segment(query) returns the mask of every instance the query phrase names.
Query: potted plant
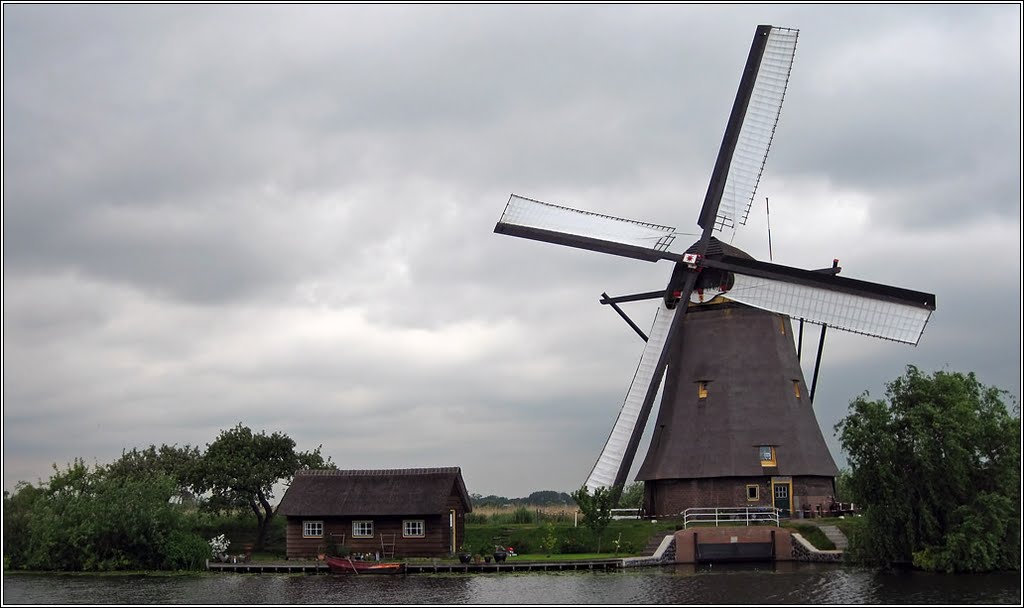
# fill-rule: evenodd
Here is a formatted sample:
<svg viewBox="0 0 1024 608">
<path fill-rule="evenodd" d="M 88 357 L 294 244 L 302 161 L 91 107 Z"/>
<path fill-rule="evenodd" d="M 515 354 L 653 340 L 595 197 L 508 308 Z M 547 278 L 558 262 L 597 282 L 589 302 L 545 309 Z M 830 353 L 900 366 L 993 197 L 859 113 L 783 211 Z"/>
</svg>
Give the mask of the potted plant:
<svg viewBox="0 0 1024 608">
<path fill-rule="evenodd" d="M 508 556 L 508 552 L 505 548 L 495 544 L 493 556 L 496 563 L 504 562 Z"/>
<path fill-rule="evenodd" d="M 478 554 L 481 555 L 486 563 L 490 563 L 492 558 L 491 554 L 493 549 L 492 545 L 484 544 L 479 547 Z"/>
<path fill-rule="evenodd" d="M 472 556 L 471 550 L 465 545 L 462 545 L 459 550 L 458 554 L 458 558 L 460 563 L 467 564 L 471 562 Z"/>
</svg>

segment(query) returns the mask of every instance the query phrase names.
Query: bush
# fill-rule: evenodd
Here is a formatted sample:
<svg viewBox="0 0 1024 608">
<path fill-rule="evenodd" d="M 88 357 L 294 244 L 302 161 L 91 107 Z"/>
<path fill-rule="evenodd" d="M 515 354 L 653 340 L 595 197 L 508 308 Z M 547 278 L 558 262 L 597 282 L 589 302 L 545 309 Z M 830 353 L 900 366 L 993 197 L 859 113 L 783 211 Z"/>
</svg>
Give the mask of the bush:
<svg viewBox="0 0 1024 608">
<path fill-rule="evenodd" d="M 27 533 L 19 542 L 4 546 L 12 553 L 6 555 L 14 567 L 41 570 L 101 571 L 134 569 L 145 570 L 166 567 L 167 559 L 163 552 L 174 534 L 185 527 L 181 508 L 168 502 L 174 491 L 174 481 L 164 475 L 114 476 L 101 467 L 88 467 L 79 459 L 63 470 L 56 469 L 48 483 L 39 489 L 23 485 L 13 496 L 5 498 L 5 522 L 13 527 L 4 533 Z M 13 507 L 10 519 L 6 510 Z"/>
<path fill-rule="evenodd" d="M 465 523 L 468 525 L 484 525 L 488 523 L 488 518 L 486 514 L 472 512 L 465 514 Z"/>
<path fill-rule="evenodd" d="M 534 546 L 527 540 L 516 537 L 512 537 L 510 541 L 509 545 L 515 549 L 515 552 L 521 554 L 530 553 Z"/>
<path fill-rule="evenodd" d="M 564 538 L 561 545 L 563 552 L 578 553 L 583 553 L 598 552 L 598 537 L 592 530 L 583 527 L 565 529 Z M 618 535 L 620 532 L 616 529 L 610 535 Z M 603 548 L 607 550 L 608 546 Z"/>
<path fill-rule="evenodd" d="M 196 534 L 182 531 L 175 531 L 169 536 L 165 545 L 164 552 L 167 567 L 179 570 L 199 570 L 205 565 L 205 560 L 210 557 L 210 546 L 203 538 Z"/>
<path fill-rule="evenodd" d="M 512 514 L 512 524 L 529 524 L 534 523 L 535 517 L 533 512 L 524 507 L 519 507 Z"/>
</svg>

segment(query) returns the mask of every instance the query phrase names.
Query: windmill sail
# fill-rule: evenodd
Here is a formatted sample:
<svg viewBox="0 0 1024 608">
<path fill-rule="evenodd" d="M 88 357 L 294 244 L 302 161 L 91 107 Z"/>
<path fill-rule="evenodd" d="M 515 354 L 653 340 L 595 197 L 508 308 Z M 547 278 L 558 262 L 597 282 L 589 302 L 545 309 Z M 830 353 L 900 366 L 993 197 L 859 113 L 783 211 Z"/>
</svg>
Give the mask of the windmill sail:
<svg viewBox="0 0 1024 608">
<path fill-rule="evenodd" d="M 816 287 L 794 283 L 736 274 L 734 285 L 725 295 L 729 299 L 754 307 L 842 330 L 915 345 L 918 343 L 932 312 L 927 306 L 902 303 L 865 295 L 858 295 L 824 287 Z"/>
<path fill-rule="evenodd" d="M 811 407 L 804 406 L 807 387 L 792 339 L 787 335 L 784 315 L 848 331 L 916 345 L 935 307 L 935 295 L 758 261 L 713 237 L 711 233 L 745 224 L 771 146 L 790 75 L 799 31 L 763 25 L 756 30 L 697 222 L 702 231 L 699 240 L 684 252 L 674 249 L 677 233 L 670 227 L 590 213 L 511 195 L 494 232 L 649 261 L 668 259 L 676 264 L 642 356 L 613 427 L 585 485 L 589 490 L 624 484 L 656 400 L 661 403 L 648 454 L 637 478 L 645 482 L 645 508 L 652 514 L 678 513 L 687 507 L 721 503 L 746 494 L 747 500 L 775 505 L 778 498 L 800 499 L 805 505 L 823 501 L 834 491 L 835 467 Z M 771 460 L 759 456 L 768 448 Z"/>
<path fill-rule="evenodd" d="M 649 261 L 656 261 L 661 259 L 676 260 L 679 254 L 668 251 L 675 241 L 675 228 L 577 210 L 522 197 L 512 194 L 501 217 L 495 227 L 494 232 Z"/>
<path fill-rule="evenodd" d="M 598 488 L 614 485 L 622 467 L 627 469 L 631 466 L 634 453 L 627 454 L 632 436 L 638 428 L 641 432 L 646 423 L 650 411 L 643 412 L 644 403 L 650 386 L 654 383 L 661 384 L 664 373 L 655 375 L 657 363 L 665 347 L 668 331 L 678 310 L 685 307 L 676 307 L 670 310 L 662 300 L 639 364 L 615 423 L 602 451 L 586 482 L 587 488 L 592 491 Z"/>
<path fill-rule="evenodd" d="M 724 296 L 730 299 L 750 306 L 850 332 L 916 345 L 935 307 L 935 296 L 931 294 L 753 260 L 724 256 L 719 259 L 704 259 L 703 266 L 729 271 L 733 274 L 732 284 Z"/>
<path fill-rule="evenodd" d="M 766 160 L 780 114 L 796 49 L 799 30 L 759 25 L 752 45 L 712 176 L 698 224 L 705 229 L 712 220 L 714 229 L 719 231 L 745 224 Z"/>
</svg>

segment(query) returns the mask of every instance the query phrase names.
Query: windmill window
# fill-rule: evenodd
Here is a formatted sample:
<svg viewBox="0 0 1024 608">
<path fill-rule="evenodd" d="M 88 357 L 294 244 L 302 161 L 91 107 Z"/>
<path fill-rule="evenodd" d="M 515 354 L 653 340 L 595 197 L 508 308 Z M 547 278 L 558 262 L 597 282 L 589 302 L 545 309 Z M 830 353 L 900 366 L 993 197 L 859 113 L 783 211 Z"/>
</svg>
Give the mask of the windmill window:
<svg viewBox="0 0 1024 608">
<path fill-rule="evenodd" d="M 755 484 L 747 485 L 746 486 L 747 501 L 759 501 L 759 486 Z"/>
<path fill-rule="evenodd" d="M 707 398 L 708 394 L 708 381 L 700 381 L 696 384 L 698 385 L 698 397 L 702 400 Z"/>
<path fill-rule="evenodd" d="M 364 520 L 352 522 L 352 535 L 356 538 L 372 538 L 374 534 L 373 525 L 373 521 Z"/>
<path fill-rule="evenodd" d="M 786 335 L 786 332 L 785 319 L 781 317 L 779 319 L 780 327 L 780 331 L 782 335 Z"/>
<path fill-rule="evenodd" d="M 795 396 L 798 400 L 801 396 L 800 388 L 799 385 L 799 381 L 794 379 L 792 382 L 793 382 L 793 388 Z"/>
<path fill-rule="evenodd" d="M 323 521 L 303 521 L 303 538 L 323 538 Z"/>
<path fill-rule="evenodd" d="M 761 466 L 766 467 L 771 467 L 776 466 L 776 452 L 774 446 L 761 446 L 759 449 L 759 455 Z"/>
</svg>

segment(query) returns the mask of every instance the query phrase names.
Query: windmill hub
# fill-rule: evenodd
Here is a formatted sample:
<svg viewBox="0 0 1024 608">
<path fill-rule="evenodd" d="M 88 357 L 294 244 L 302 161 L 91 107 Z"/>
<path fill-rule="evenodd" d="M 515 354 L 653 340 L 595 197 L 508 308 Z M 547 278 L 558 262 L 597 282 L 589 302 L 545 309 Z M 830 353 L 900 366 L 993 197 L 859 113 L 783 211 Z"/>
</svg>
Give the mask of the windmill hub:
<svg viewBox="0 0 1024 608">
<path fill-rule="evenodd" d="M 673 227 L 581 211 L 512 194 L 494 232 L 652 262 L 668 260 L 675 264 L 665 290 L 612 298 L 604 294 L 600 303 L 611 305 L 647 343 L 613 427 L 585 484 L 590 488 L 625 484 L 658 394 L 662 395 L 651 443 L 636 478 L 645 482 L 644 508 L 649 515 L 674 515 L 689 507 L 766 506 L 788 512 L 819 503 L 834 492 L 836 466 L 826 446 L 811 404 L 817 372 L 809 392 L 803 377 L 790 319 L 822 325 L 819 360 L 826 327 L 917 345 L 935 305 L 935 295 L 840 277 L 837 259 L 829 270 L 807 270 L 762 262 L 712 236 L 745 224 L 775 131 L 789 79 L 799 31 L 763 25 L 756 30 L 697 223 L 702 237 L 684 252 L 675 249 L 677 232 Z M 622 312 L 617 303 L 655 298 L 660 306 L 648 336 Z"/>
</svg>

